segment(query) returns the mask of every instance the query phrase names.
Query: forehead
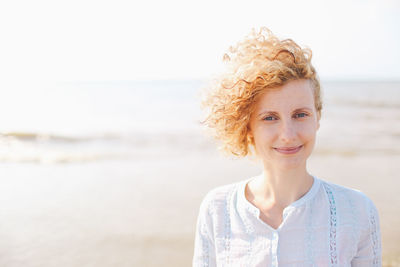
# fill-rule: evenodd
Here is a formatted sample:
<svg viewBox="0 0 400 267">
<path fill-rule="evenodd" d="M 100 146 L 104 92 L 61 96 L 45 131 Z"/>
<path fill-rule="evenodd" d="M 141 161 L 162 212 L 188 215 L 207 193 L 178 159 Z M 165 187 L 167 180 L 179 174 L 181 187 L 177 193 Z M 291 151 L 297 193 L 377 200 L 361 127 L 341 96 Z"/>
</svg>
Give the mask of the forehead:
<svg viewBox="0 0 400 267">
<path fill-rule="evenodd" d="M 284 85 L 276 88 L 272 88 L 267 90 L 261 94 L 256 103 L 255 108 L 256 110 L 261 109 L 275 109 L 298 108 L 303 107 L 314 108 L 314 98 L 313 91 L 311 83 L 307 80 L 294 80 L 296 81 L 291 81 Z"/>
</svg>

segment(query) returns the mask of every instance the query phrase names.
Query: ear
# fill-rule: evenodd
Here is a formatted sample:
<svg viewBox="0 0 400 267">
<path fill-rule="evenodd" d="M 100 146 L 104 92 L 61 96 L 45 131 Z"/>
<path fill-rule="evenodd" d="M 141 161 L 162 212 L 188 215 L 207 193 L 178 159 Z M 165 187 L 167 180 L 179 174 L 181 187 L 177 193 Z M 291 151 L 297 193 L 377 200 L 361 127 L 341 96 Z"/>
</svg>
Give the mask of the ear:
<svg viewBox="0 0 400 267">
<path fill-rule="evenodd" d="M 247 127 L 247 139 L 250 144 L 253 144 L 254 142 L 254 137 L 249 125 Z"/>
<path fill-rule="evenodd" d="M 249 123 L 247 126 L 247 137 L 249 138 L 253 138 L 253 136 L 250 125 Z"/>
</svg>

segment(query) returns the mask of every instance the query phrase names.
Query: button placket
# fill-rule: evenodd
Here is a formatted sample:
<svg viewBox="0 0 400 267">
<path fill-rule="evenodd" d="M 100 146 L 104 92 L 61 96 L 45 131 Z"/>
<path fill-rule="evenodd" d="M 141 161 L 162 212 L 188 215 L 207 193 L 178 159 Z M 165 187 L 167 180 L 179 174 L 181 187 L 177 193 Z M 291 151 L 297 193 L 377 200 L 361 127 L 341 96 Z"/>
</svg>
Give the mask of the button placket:
<svg viewBox="0 0 400 267">
<path fill-rule="evenodd" d="M 271 251 L 271 258 L 272 262 L 271 263 L 274 267 L 278 266 L 278 251 L 279 235 L 278 231 L 273 231 L 272 234 Z"/>
</svg>

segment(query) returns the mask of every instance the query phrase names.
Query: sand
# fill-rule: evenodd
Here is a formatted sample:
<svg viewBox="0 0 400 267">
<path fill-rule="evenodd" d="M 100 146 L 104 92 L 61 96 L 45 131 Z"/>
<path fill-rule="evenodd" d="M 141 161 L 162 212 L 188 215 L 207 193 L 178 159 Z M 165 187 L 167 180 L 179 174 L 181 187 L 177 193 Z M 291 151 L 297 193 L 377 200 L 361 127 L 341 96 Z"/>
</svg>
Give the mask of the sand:
<svg viewBox="0 0 400 267">
<path fill-rule="evenodd" d="M 76 164 L 1 164 L 0 211 L 0 266 L 14 267 L 87 266 L 103 267 L 108 266 L 191 266 L 195 223 L 200 202 L 207 191 L 217 186 L 242 180 L 260 173 L 260 166 L 245 159 L 235 160 L 224 158 L 209 147 L 196 147 L 172 151 L 158 150 L 145 156 L 127 161 L 110 161 Z M 400 237 L 400 195 L 398 191 L 400 183 L 398 179 L 400 155 L 371 154 L 349 155 L 315 153 L 309 161 L 309 169 L 311 173 L 323 179 L 362 190 L 375 202 L 380 214 L 385 266 L 400 266 L 398 241 Z"/>
</svg>

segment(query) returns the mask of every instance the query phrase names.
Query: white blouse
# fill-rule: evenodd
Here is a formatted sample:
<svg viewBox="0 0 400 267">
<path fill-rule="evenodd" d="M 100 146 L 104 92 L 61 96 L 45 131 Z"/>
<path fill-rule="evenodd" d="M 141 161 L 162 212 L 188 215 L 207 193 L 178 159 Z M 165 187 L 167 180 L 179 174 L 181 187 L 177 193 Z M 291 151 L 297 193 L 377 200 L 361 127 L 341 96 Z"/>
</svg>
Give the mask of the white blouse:
<svg viewBox="0 0 400 267">
<path fill-rule="evenodd" d="M 245 187 L 250 179 L 237 183 L 216 188 L 208 193 L 201 204 L 197 223 L 193 263 L 193 267 L 214 266 L 243 266 L 247 267 L 270 266 L 381 266 L 381 242 L 378 213 L 376 208 L 370 199 L 361 192 L 330 183 L 314 177 L 314 181 L 310 190 L 302 197 L 284 209 L 283 214 L 283 221 L 278 229 L 274 229 L 259 218 L 260 211 L 245 198 Z"/>
</svg>

